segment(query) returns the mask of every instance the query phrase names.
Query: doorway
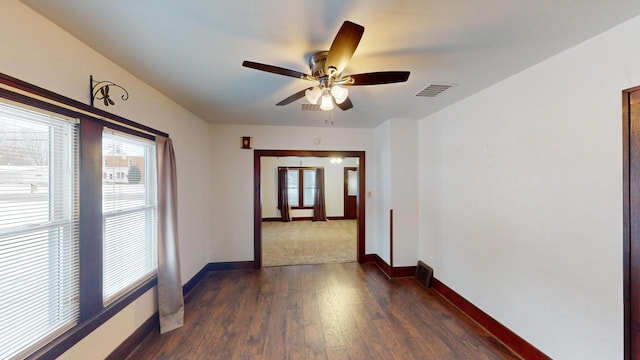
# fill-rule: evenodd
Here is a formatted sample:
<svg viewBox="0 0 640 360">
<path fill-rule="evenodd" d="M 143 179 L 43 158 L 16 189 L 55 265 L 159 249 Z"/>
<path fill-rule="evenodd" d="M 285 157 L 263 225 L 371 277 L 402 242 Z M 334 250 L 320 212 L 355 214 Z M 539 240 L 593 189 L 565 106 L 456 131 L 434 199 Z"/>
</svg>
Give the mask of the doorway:
<svg viewBox="0 0 640 360">
<path fill-rule="evenodd" d="M 292 150 L 254 150 L 254 268 L 262 268 L 262 217 L 261 170 L 261 161 L 262 157 L 307 157 L 330 158 L 334 157 L 345 158 L 357 158 L 358 164 L 357 193 L 356 197 L 357 207 L 356 221 L 357 253 L 357 261 L 361 263 L 365 261 L 365 200 L 364 196 L 365 182 L 365 170 L 366 168 L 364 151 L 314 151 Z"/>
<path fill-rule="evenodd" d="M 344 206 L 343 215 L 345 219 L 357 219 L 357 204 L 358 182 L 358 169 L 355 167 L 344 167 L 344 198 L 343 202 Z"/>
</svg>

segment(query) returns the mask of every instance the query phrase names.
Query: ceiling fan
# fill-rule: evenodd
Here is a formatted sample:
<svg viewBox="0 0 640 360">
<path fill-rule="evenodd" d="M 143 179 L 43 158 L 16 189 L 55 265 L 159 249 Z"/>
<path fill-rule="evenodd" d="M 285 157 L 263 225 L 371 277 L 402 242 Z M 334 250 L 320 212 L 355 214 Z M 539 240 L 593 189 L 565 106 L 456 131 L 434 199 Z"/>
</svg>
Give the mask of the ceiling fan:
<svg viewBox="0 0 640 360">
<path fill-rule="evenodd" d="M 281 75 L 317 82 L 318 85 L 304 89 L 290 96 L 275 105 L 281 106 L 286 105 L 304 97 L 311 103 L 315 105 L 320 101 L 320 110 L 333 110 L 334 104 L 344 111 L 354 107 L 348 96 L 348 91 L 344 86 L 352 86 L 373 85 L 403 82 L 407 81 L 410 71 L 390 71 L 343 75 L 343 71 L 356 50 L 364 31 L 364 27 L 346 20 L 342 25 L 333 41 L 329 51 L 320 51 L 311 55 L 309 59 L 310 75 L 300 72 L 276 66 L 249 61 L 244 61 L 242 65 L 246 67 Z"/>
</svg>

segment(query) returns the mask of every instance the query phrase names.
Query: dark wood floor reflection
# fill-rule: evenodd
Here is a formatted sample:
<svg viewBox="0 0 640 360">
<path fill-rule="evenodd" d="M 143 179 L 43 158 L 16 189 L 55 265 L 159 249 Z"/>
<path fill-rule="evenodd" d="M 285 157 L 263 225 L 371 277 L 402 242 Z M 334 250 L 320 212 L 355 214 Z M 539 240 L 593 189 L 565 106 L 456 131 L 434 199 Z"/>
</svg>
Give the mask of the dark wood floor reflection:
<svg viewBox="0 0 640 360">
<path fill-rule="evenodd" d="M 211 272 L 191 293 L 186 301 L 185 326 L 165 335 L 151 334 L 129 358 L 134 359 L 514 359 L 518 358 L 488 333 L 433 291 L 424 289 L 413 278 L 389 280 L 373 265 L 360 265 L 356 263 L 309 265 L 265 268 L 258 271 Z"/>
</svg>

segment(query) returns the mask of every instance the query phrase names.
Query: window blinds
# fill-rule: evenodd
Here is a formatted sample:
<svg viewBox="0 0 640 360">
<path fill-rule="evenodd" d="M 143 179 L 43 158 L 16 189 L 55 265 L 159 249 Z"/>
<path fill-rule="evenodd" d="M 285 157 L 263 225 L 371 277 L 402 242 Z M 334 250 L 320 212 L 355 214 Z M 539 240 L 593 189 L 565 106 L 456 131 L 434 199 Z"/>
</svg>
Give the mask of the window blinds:
<svg viewBox="0 0 640 360">
<path fill-rule="evenodd" d="M 146 139 L 134 138 L 130 136 L 107 130 L 103 133 L 103 251 L 103 301 L 106 305 L 134 286 L 154 275 L 157 267 L 157 204 L 155 143 Z"/>
<path fill-rule="evenodd" d="M 0 102 L 0 335 L 0 358 L 24 357 L 41 345 L 77 323 L 78 315 L 78 248 L 79 244 L 78 219 L 78 135 L 76 122 L 55 117 Z"/>
</svg>

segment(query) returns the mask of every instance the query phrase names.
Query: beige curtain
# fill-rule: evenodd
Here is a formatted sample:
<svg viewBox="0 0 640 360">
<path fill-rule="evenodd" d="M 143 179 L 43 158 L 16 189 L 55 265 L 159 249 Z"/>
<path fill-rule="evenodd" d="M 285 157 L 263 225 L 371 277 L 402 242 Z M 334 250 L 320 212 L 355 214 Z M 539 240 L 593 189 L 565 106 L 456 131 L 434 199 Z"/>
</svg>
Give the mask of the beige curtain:
<svg viewBox="0 0 640 360">
<path fill-rule="evenodd" d="M 182 326 L 184 321 L 184 303 L 181 278 L 178 245 L 176 160 L 171 139 L 158 136 L 156 142 L 158 181 L 158 303 L 160 322 L 160 332 L 165 333 Z"/>
</svg>

